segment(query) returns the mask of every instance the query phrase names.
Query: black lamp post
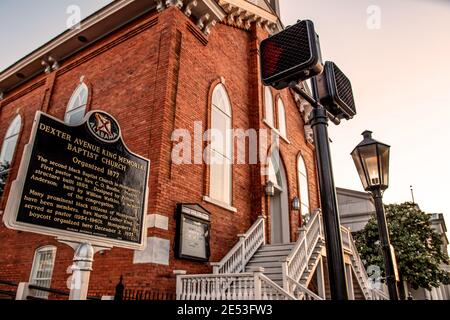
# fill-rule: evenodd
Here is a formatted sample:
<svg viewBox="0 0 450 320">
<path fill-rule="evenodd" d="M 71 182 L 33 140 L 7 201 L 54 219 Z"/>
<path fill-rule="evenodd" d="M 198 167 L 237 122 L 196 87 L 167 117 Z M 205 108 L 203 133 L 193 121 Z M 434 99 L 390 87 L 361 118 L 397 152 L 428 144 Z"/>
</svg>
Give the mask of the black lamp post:
<svg viewBox="0 0 450 320">
<path fill-rule="evenodd" d="M 365 190 L 369 192 L 374 199 L 380 240 L 382 248 L 384 259 L 387 284 L 391 300 L 399 300 L 397 285 L 395 259 L 391 248 L 386 218 L 382 201 L 383 192 L 388 188 L 389 180 L 389 158 L 390 146 L 372 139 L 372 131 L 364 131 L 362 134 L 364 138 L 362 142 L 358 144 L 351 154 Z"/>
</svg>

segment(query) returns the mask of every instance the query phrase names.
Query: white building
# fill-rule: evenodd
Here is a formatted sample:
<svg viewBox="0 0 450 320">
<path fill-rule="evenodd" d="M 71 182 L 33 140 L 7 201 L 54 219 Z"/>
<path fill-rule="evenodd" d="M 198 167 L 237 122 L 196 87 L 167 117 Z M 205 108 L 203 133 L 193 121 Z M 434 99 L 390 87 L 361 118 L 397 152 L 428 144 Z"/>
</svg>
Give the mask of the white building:
<svg viewBox="0 0 450 320">
<path fill-rule="evenodd" d="M 337 193 L 339 210 L 341 222 L 342 225 L 348 228 L 354 233 L 363 229 L 370 219 L 375 213 L 375 209 L 372 197 L 368 193 L 352 190 L 340 188 L 337 188 Z M 450 285 L 442 285 L 438 288 L 434 288 L 430 291 L 426 289 L 422 288 L 415 290 L 407 283 L 404 283 L 405 292 L 409 293 L 412 298 L 416 300 L 450 300 Z M 432 228 L 441 236 L 443 244 L 442 250 L 448 254 L 448 246 L 449 242 L 446 234 L 447 230 L 443 214 L 430 214 L 431 218 L 430 220 Z M 442 264 L 441 268 L 450 272 L 450 266 Z"/>
</svg>

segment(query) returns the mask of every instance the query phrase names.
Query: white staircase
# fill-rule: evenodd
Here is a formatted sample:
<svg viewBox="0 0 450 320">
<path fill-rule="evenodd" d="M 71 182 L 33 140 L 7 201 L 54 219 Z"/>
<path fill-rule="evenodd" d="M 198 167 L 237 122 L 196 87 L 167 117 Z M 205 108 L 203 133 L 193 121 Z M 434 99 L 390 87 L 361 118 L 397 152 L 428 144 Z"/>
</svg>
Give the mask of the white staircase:
<svg viewBox="0 0 450 320">
<path fill-rule="evenodd" d="M 283 282 L 282 265 L 291 252 L 295 245 L 295 243 L 290 243 L 286 244 L 262 245 L 256 252 L 246 265 L 246 270 L 247 272 L 251 270 L 256 267 L 264 268 L 264 274 L 271 280 L 281 287 L 283 287 Z"/>
<path fill-rule="evenodd" d="M 188 275 L 181 273 L 177 273 L 177 299 L 182 300 L 266 300 L 323 300 L 326 296 L 322 288 L 322 298 L 310 290 L 308 286 L 321 260 L 324 243 L 321 212 L 317 210 L 312 216 L 307 225 L 299 230 L 299 236 L 297 242 L 284 244 L 266 244 L 265 237 L 265 217 L 260 217 L 246 233 L 238 236 L 240 240 L 220 262 L 211 264 L 213 268 L 213 274 L 195 275 Z M 351 255 L 351 267 L 356 276 L 359 285 L 366 299 L 386 299 L 386 295 L 381 291 L 371 287 L 370 282 L 355 246 L 350 231 L 342 227 L 343 246 L 347 253 Z M 320 280 L 324 283 L 324 279 Z"/>
</svg>

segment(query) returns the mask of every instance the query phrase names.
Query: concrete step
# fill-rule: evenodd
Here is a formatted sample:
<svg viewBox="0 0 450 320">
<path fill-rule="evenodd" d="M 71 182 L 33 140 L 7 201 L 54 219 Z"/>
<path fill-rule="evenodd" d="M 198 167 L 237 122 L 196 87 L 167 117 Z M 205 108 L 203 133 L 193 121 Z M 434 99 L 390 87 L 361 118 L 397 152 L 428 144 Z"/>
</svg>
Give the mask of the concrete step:
<svg viewBox="0 0 450 320">
<path fill-rule="evenodd" d="M 289 243 L 287 244 L 279 244 L 265 245 L 261 246 L 258 250 L 258 252 L 277 251 L 283 251 L 288 250 L 288 251 L 292 250 L 295 245 L 295 243 Z"/>
<path fill-rule="evenodd" d="M 281 267 L 281 264 L 283 264 L 279 261 L 263 261 L 265 262 L 257 261 L 252 261 L 252 260 L 247 264 L 246 268 L 253 267 L 261 267 L 266 268 L 277 267 Z"/>
<path fill-rule="evenodd" d="M 312 252 L 310 260 L 315 260 L 320 256 L 320 252 L 317 252 L 313 251 L 313 254 Z"/>
<path fill-rule="evenodd" d="M 263 274 L 267 276 L 272 275 L 270 274 L 275 274 L 279 273 L 280 274 L 282 273 L 282 269 L 281 266 L 276 266 L 272 267 L 265 267 Z M 251 272 L 251 268 L 253 267 L 247 267 L 246 270 L 246 272 Z"/>
<path fill-rule="evenodd" d="M 287 257 L 291 252 L 291 250 L 282 250 L 278 251 L 260 251 L 256 252 L 252 258 L 269 257 Z"/>
<path fill-rule="evenodd" d="M 315 253 L 320 254 L 322 251 L 322 247 L 321 246 L 317 246 L 313 249 L 313 253 Z"/>
<path fill-rule="evenodd" d="M 282 283 L 282 274 L 280 273 L 276 273 L 274 274 L 270 274 L 266 275 L 268 278 L 277 283 L 279 282 Z"/>
<path fill-rule="evenodd" d="M 277 256 L 269 255 L 264 255 L 260 256 L 253 256 L 249 262 L 249 264 L 252 263 L 259 263 L 272 262 L 276 262 L 280 263 L 283 262 L 283 261 L 286 256 L 282 256 L 276 255 Z"/>
</svg>

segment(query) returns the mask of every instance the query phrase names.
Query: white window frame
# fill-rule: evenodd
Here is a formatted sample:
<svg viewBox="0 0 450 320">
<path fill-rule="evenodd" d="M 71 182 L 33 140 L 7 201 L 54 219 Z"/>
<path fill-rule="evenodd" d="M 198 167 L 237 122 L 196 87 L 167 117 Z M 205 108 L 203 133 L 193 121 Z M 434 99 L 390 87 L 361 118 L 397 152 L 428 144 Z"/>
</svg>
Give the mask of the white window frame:
<svg viewBox="0 0 450 320">
<path fill-rule="evenodd" d="M 64 120 L 65 124 L 75 125 L 80 123 L 76 122 L 71 122 L 71 116 L 83 110 L 83 117 L 86 112 L 87 105 L 89 98 L 89 89 L 87 85 L 83 82 L 81 82 L 74 91 L 70 99 L 66 109 Z M 85 93 L 84 98 L 81 94 Z"/>
<path fill-rule="evenodd" d="M 274 117 L 274 105 L 273 96 L 270 87 L 266 86 L 264 88 L 264 119 L 267 125 L 271 126 L 269 127 L 274 127 L 274 122 L 275 124 Z"/>
<path fill-rule="evenodd" d="M 305 214 L 310 213 L 309 192 L 308 176 L 307 171 L 306 165 L 304 159 L 302 155 L 298 156 L 297 168 L 298 190 L 300 202 L 301 212 L 301 214 Z M 302 186 L 306 186 L 306 190 L 304 187 Z"/>
<path fill-rule="evenodd" d="M 213 158 L 213 154 L 224 161 L 221 163 L 209 164 L 209 197 L 203 198 L 207 201 L 232 211 L 236 210 L 232 207 L 233 197 L 233 176 L 232 172 L 233 154 L 232 123 L 232 109 L 230 99 L 225 87 L 221 82 L 213 89 L 211 108 L 211 132 L 212 134 L 220 132 L 224 140 L 222 145 L 224 150 L 220 150 L 216 147 L 214 142 L 210 143 L 210 163 Z M 222 164 L 225 166 L 224 171 L 224 176 L 228 177 L 228 181 L 224 180 L 221 187 L 223 194 L 218 194 L 221 192 L 214 189 L 214 185 L 212 180 L 214 175 L 214 166 L 220 165 Z M 215 115 L 220 115 L 223 117 L 228 118 L 228 126 L 225 126 L 225 132 L 218 131 L 218 128 L 214 128 L 214 119 Z M 228 189 L 226 187 L 228 183 Z"/>
<path fill-rule="evenodd" d="M 277 106 L 278 126 L 278 130 L 281 136 L 285 138 L 287 138 L 287 130 L 286 117 L 285 106 L 283 101 L 281 97 L 280 96 L 277 100 Z"/>
<path fill-rule="evenodd" d="M 49 245 L 49 246 L 38 247 L 35 251 L 29 283 L 43 287 L 51 288 L 52 277 L 55 263 L 56 253 L 57 247 Z M 50 262 L 50 266 L 47 270 L 43 270 L 41 261 L 42 257 L 40 254 L 50 254 L 49 261 L 45 263 Z M 46 299 L 48 298 L 48 292 L 36 290 L 33 296 Z M 38 272 L 46 272 L 45 277 L 38 277 Z M 44 281 L 46 283 L 41 283 Z"/>
<path fill-rule="evenodd" d="M 11 164 L 14 158 L 14 156 L 17 146 L 22 125 L 22 119 L 20 115 L 17 115 L 13 120 L 8 128 L 6 132 L 6 134 L 3 140 L 2 146 L 0 154 L 0 163 L 7 163 Z M 9 161 L 4 160 L 6 151 L 7 143 L 10 140 L 14 140 L 15 138 L 14 144 L 11 155 Z"/>
<path fill-rule="evenodd" d="M 283 186 L 282 184 L 281 167 L 281 160 L 279 148 L 275 148 L 271 151 L 269 159 L 268 157 L 269 164 L 268 167 L 268 180 L 272 182 L 273 183 L 275 188 L 282 190 Z"/>
</svg>

